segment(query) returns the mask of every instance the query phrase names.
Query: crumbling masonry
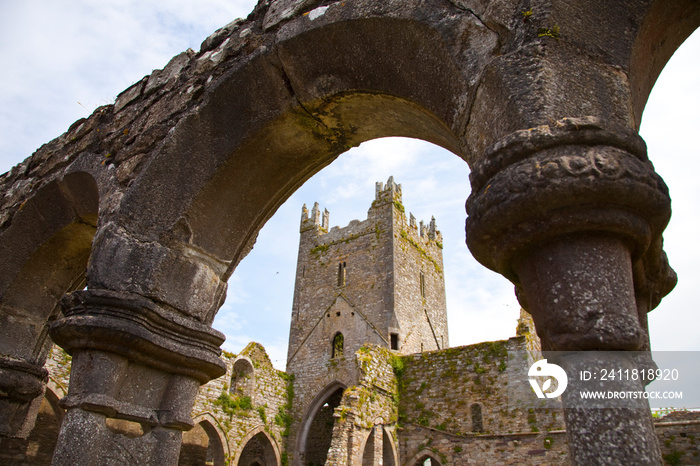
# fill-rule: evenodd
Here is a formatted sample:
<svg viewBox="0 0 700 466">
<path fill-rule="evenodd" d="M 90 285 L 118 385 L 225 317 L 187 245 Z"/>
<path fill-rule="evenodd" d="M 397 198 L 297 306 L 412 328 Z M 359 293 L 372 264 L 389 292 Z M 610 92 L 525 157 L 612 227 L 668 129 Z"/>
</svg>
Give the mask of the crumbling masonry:
<svg viewBox="0 0 700 466">
<path fill-rule="evenodd" d="M 478 261 L 512 281 L 521 304 L 533 317 L 543 348 L 553 350 L 645 350 L 649 347 L 646 316 L 674 286 L 675 276 L 662 249 L 662 233 L 671 213 L 668 190 L 647 158 L 646 147 L 637 132 L 646 100 L 659 73 L 676 48 L 700 25 L 700 9 L 694 0 L 567 1 L 457 0 L 261 0 L 247 19 L 234 21 L 207 38 L 198 52 L 188 50 L 119 95 L 114 105 L 102 107 L 1 177 L 0 226 L 0 436 L 28 436 L 40 407 L 47 381 L 46 362 L 52 340 L 72 355 L 70 385 L 60 404 L 66 409 L 54 457 L 54 464 L 96 464 L 105 456 L 124 463 L 176 464 L 183 433 L 194 426 L 191 411 L 200 386 L 227 373 L 219 349 L 223 336 L 210 326 L 226 292 L 226 281 L 251 248 L 262 225 L 297 187 L 347 149 L 379 136 L 409 136 L 433 142 L 460 156 L 471 168 L 466 230 L 468 246 Z M 564 411 L 569 451 L 573 463 L 655 464 L 662 461 L 648 409 L 643 404 L 604 416 L 597 412 Z M 113 431 L 115 423 L 133 423 L 144 434 L 127 436 Z M 615 431 L 615 439 L 599 434 Z"/>
</svg>

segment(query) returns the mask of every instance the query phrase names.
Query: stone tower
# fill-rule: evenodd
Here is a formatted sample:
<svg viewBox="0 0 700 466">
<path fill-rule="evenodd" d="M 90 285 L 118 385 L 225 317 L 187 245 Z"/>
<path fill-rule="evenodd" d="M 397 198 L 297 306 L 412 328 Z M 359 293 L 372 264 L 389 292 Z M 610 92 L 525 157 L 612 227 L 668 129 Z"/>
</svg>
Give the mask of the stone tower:
<svg viewBox="0 0 700 466">
<path fill-rule="evenodd" d="M 305 205 L 302 209 L 299 250 L 286 371 L 295 376 L 294 418 L 300 422 L 292 429 L 289 447 L 294 449 L 295 464 L 322 463 L 330 443 L 333 409 L 338 406 L 344 389 L 355 384 L 358 376 L 354 355 L 366 342 L 405 354 L 442 349 L 449 346 L 442 253 L 442 238 L 433 218 L 429 224 L 418 223 L 411 213 L 407 218 L 402 202 L 401 187 L 390 177 L 385 186 L 381 181 L 376 184 L 375 198 L 364 221 L 352 220 L 348 226 L 329 229 L 329 213 L 315 204 L 310 214 Z"/>
</svg>

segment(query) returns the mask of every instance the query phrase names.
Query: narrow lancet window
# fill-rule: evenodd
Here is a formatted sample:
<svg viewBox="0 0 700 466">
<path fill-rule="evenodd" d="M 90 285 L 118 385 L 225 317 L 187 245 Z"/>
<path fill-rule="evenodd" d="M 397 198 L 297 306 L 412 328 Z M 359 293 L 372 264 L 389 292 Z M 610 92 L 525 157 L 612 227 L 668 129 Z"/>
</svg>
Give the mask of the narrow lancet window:
<svg viewBox="0 0 700 466">
<path fill-rule="evenodd" d="M 481 404 L 475 403 L 470 406 L 472 422 L 472 432 L 483 432 L 483 426 L 482 409 Z"/>
<path fill-rule="evenodd" d="M 340 262 L 338 268 L 338 272 L 337 285 L 340 286 L 345 286 L 346 282 L 346 262 Z"/>
<path fill-rule="evenodd" d="M 338 333 L 333 337 L 332 349 L 332 353 L 331 358 L 338 358 L 343 356 L 344 338 L 342 333 Z"/>
<path fill-rule="evenodd" d="M 424 298 L 425 298 L 425 278 L 423 272 L 420 272 L 420 289 L 421 297 Z"/>
</svg>

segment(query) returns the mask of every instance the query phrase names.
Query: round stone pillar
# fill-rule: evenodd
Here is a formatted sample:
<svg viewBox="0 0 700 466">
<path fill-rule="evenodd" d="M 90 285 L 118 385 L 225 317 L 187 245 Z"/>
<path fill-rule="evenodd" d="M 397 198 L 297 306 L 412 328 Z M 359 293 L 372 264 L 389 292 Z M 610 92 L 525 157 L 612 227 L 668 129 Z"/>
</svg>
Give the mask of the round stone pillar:
<svg viewBox="0 0 700 466">
<path fill-rule="evenodd" d="M 471 172 L 472 194 L 467 203 L 467 243 L 478 261 L 510 279 L 516 286 L 521 305 L 532 314 L 544 351 L 584 351 L 589 350 L 636 351 L 649 349 L 645 312 L 675 285 L 675 274 L 668 266 L 660 246 L 662 232 L 670 216 L 670 201 L 667 188 L 646 157 L 645 143 L 634 133 L 623 129 L 607 130 L 594 118 L 564 119 L 552 124 L 515 132 L 488 148 L 482 162 Z M 632 407 L 603 409 L 571 409 L 570 398 L 563 396 L 570 452 L 573 464 L 659 464 L 660 456 L 646 399 Z M 638 360 L 622 355 L 619 363 L 634 366 Z M 575 367 L 574 361 L 564 358 L 561 363 L 567 371 Z M 627 389 L 644 390 L 639 381 L 635 384 Z"/>
<path fill-rule="evenodd" d="M 93 464 L 175 465 L 179 455 L 182 431 L 194 427 L 190 415 L 195 396 L 200 385 L 225 373 L 227 367 L 219 358 L 223 335 L 204 324 L 198 323 L 137 294 L 104 290 L 87 290 L 72 293 L 63 300 L 64 318 L 53 323 L 50 330 L 52 339 L 73 356 L 68 395 L 59 402 L 67 410 L 53 460 L 54 465 Z"/>
</svg>

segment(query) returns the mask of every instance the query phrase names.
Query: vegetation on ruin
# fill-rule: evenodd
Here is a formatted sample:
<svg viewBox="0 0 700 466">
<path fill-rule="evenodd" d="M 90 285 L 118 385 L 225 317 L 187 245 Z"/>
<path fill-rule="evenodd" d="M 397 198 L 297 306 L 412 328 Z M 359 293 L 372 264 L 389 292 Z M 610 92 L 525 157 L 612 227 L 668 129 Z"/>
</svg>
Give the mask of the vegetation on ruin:
<svg viewBox="0 0 700 466">
<path fill-rule="evenodd" d="M 294 374 L 280 373 L 280 375 L 287 381 L 286 394 L 286 403 L 279 407 L 278 412 L 275 416 L 274 421 L 278 426 L 283 427 L 283 430 L 281 434 L 285 438 L 289 436 L 290 429 L 293 419 L 291 414 L 292 410 L 294 395 Z"/>
<path fill-rule="evenodd" d="M 560 30 L 559 25 L 555 24 L 550 28 L 545 28 L 547 27 L 539 28 L 538 31 L 538 37 L 550 37 L 555 39 L 559 39 L 560 35 Z"/>
<path fill-rule="evenodd" d="M 420 255 L 433 264 L 437 273 L 442 273 L 441 267 L 439 266 L 438 262 L 429 255 L 428 254 L 423 247 L 422 247 L 412 238 L 408 234 L 405 230 L 401 230 L 400 234 L 401 238 L 402 238 L 406 241 L 415 249 L 420 253 Z"/>
<path fill-rule="evenodd" d="M 229 415 L 229 418 L 232 418 L 234 414 L 239 414 L 243 411 L 247 411 L 253 408 L 251 397 L 249 396 L 231 396 L 227 391 L 223 391 L 220 395 L 214 402 L 215 405 L 220 406 L 223 412 Z"/>
<path fill-rule="evenodd" d="M 673 450 L 672 452 L 665 454 L 661 455 L 666 463 L 672 466 L 674 466 L 682 464 L 682 458 L 683 454 L 679 451 L 677 450 Z"/>
<path fill-rule="evenodd" d="M 266 425 L 267 424 L 266 409 L 267 405 L 263 405 L 265 406 L 259 406 L 257 407 L 257 411 L 262 422 L 262 423 Z"/>
<path fill-rule="evenodd" d="M 323 243 L 312 248 L 310 252 L 314 255 L 318 255 L 320 253 L 324 253 L 329 249 L 330 245 Z"/>
</svg>

